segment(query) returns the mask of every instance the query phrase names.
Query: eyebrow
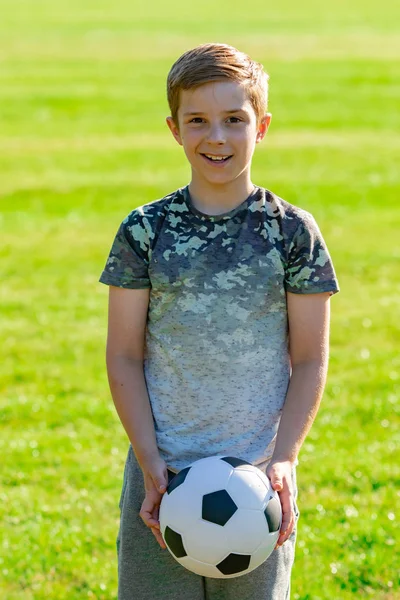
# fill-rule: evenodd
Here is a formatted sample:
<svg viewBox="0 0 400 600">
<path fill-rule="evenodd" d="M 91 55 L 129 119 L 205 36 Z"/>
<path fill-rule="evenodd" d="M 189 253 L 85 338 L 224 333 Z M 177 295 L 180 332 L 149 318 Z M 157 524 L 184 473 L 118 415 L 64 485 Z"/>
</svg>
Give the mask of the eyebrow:
<svg viewBox="0 0 400 600">
<path fill-rule="evenodd" d="M 232 109 L 224 111 L 226 114 L 231 114 L 239 112 L 246 112 L 245 109 L 241 108 L 234 108 L 236 109 Z M 200 112 L 188 112 L 183 114 L 184 117 L 191 116 L 197 116 L 205 114 L 206 113 Z"/>
</svg>

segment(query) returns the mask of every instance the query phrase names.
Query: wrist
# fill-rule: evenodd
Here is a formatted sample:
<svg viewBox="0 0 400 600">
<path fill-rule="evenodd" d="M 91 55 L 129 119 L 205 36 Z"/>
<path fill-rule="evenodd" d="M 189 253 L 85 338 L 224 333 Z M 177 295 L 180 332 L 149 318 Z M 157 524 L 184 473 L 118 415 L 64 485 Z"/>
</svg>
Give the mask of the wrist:
<svg viewBox="0 0 400 600">
<path fill-rule="evenodd" d="M 140 449 L 133 449 L 138 463 L 142 470 L 147 470 L 150 466 L 160 462 L 161 458 L 158 448 L 144 448 Z"/>
<path fill-rule="evenodd" d="M 269 463 L 269 464 L 278 463 L 290 463 L 288 464 L 293 465 L 295 464 L 297 459 L 297 455 L 294 453 L 286 453 L 278 452 L 276 453 L 274 452 Z"/>
</svg>

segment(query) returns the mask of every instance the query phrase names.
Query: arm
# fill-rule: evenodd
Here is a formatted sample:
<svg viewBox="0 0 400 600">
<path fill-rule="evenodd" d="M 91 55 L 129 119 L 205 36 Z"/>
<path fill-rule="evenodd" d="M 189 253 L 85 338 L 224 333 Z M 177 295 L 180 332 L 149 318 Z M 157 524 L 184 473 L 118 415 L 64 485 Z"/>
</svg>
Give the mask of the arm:
<svg viewBox="0 0 400 600">
<path fill-rule="evenodd" d="M 149 296 L 149 290 L 145 289 L 129 290 L 110 286 L 109 295 L 108 337 L 106 355 L 107 371 L 111 393 L 117 412 L 129 438 L 138 461 L 142 463 L 158 453 L 152 414 L 143 372 L 144 342 Z"/>
<path fill-rule="evenodd" d="M 292 466 L 309 431 L 317 413 L 324 389 L 328 366 L 329 344 L 329 322 L 330 310 L 329 293 L 309 294 L 305 295 L 288 293 L 287 297 L 289 332 L 289 348 L 292 367 L 292 374 L 279 425 L 274 452 L 267 471 L 274 488 L 280 493 L 283 512 L 283 521 L 278 546 L 282 544 L 289 536 L 294 526 L 294 516 L 290 474 Z"/>
<path fill-rule="evenodd" d="M 306 436 L 309 431 L 317 413 L 327 377 L 329 346 L 329 339 L 330 295 L 327 293 L 311 295 L 304 295 L 288 293 L 289 347 L 292 369 L 292 373 L 277 435 L 273 459 L 295 462 Z"/>
<path fill-rule="evenodd" d="M 160 457 L 157 445 L 153 418 L 145 380 L 143 367 L 145 334 L 149 299 L 149 289 L 126 289 L 109 286 L 109 305 L 108 332 L 106 356 L 107 370 L 111 393 L 119 417 L 126 431 L 139 464 L 143 472 L 146 494 L 140 515 L 144 521 L 152 530 L 160 544 L 164 547 L 158 528 L 158 510 L 162 494 L 165 490 L 168 481 L 166 464 Z"/>
</svg>

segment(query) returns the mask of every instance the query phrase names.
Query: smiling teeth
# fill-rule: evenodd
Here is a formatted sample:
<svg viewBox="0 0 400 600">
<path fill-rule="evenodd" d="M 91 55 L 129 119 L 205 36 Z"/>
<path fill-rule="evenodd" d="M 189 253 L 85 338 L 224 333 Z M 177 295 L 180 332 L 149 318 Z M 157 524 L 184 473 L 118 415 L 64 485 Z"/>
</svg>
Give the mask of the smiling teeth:
<svg viewBox="0 0 400 600">
<path fill-rule="evenodd" d="M 214 161 L 220 161 L 224 160 L 229 157 L 228 156 L 224 156 L 218 157 L 205 154 L 206 157 Z"/>
</svg>

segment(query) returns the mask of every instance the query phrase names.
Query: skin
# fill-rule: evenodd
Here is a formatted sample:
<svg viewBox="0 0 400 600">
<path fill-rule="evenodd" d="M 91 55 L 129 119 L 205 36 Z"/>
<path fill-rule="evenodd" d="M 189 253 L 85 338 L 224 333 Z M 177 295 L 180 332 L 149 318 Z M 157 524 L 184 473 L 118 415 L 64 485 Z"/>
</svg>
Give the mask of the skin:
<svg viewBox="0 0 400 600">
<path fill-rule="evenodd" d="M 224 213 L 234 208 L 245 200 L 251 193 L 254 187 L 250 176 L 251 163 L 256 144 L 260 143 L 266 134 L 271 121 L 271 114 L 266 114 L 261 119 L 257 117 L 244 87 L 232 81 L 219 81 L 203 85 L 195 89 L 181 91 L 177 122 L 168 116 L 167 124 L 174 138 L 183 148 L 191 167 L 191 179 L 189 189 L 194 205 L 201 211 L 212 215 Z M 205 158 L 205 154 L 217 156 L 232 156 L 226 163 L 213 163 Z"/>
<path fill-rule="evenodd" d="M 182 91 L 177 124 L 168 116 L 167 123 L 175 140 L 181 145 L 191 166 L 192 176 L 189 187 L 193 203 L 200 211 L 212 215 L 221 214 L 233 209 L 245 200 L 253 190 L 250 174 L 251 162 L 256 144 L 262 141 L 272 120 L 269 113 L 258 119 L 243 87 L 231 81 L 220 81 L 204 85 L 194 90 Z M 159 455 L 150 404 L 143 369 L 145 332 L 150 290 L 142 289 L 131 290 L 109 286 L 109 318 L 107 348 L 107 369 L 112 397 L 121 421 L 127 433 L 144 476 L 145 496 L 140 513 L 142 520 L 150 528 L 162 549 L 166 547 L 160 532 L 159 507 L 168 482 L 166 462 Z M 275 450 L 266 472 L 281 500 L 283 519 L 277 547 L 281 546 L 292 533 L 295 523 L 291 470 L 306 436 L 315 418 L 326 381 L 329 347 L 329 294 L 287 294 L 290 357 L 292 366 L 292 374 L 277 434 Z M 203 154 L 231 157 L 224 163 L 210 163 Z"/>
</svg>

